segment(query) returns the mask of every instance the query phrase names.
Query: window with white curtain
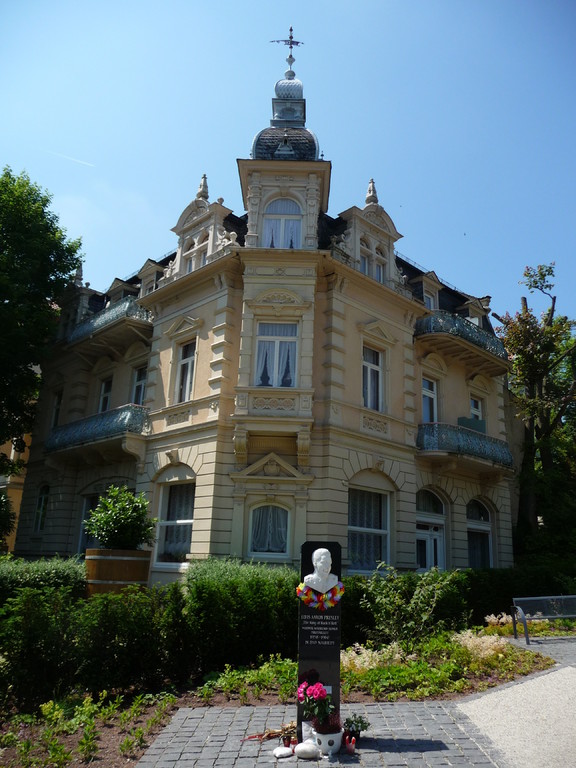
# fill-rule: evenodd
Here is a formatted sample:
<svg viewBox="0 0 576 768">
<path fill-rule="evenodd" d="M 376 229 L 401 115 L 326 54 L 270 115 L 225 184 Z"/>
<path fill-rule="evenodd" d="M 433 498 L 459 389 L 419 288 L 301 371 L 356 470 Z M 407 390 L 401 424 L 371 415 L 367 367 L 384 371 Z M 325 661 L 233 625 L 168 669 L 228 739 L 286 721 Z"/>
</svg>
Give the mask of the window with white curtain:
<svg viewBox="0 0 576 768">
<path fill-rule="evenodd" d="M 168 498 L 167 503 L 160 517 L 158 525 L 158 535 L 156 561 L 163 563 L 181 563 L 186 561 L 186 556 L 190 551 L 194 513 L 195 493 L 195 483 L 184 483 L 170 485 L 168 489 Z"/>
<path fill-rule="evenodd" d="M 289 323 L 259 322 L 257 333 L 257 347 L 255 381 L 255 386 L 270 387 L 296 387 L 296 370 L 298 323 Z"/>
<path fill-rule="evenodd" d="M 273 201 L 266 207 L 263 219 L 263 229 L 262 246 L 269 248 L 276 248 L 297 249 L 301 247 L 302 220 L 302 213 L 299 205 L 291 199 L 282 198 Z"/>
<path fill-rule="evenodd" d="M 467 521 L 467 526 L 468 552 L 469 560 L 468 564 L 470 568 L 489 568 L 492 564 L 492 532 L 490 512 L 480 501 L 474 499 L 467 503 L 466 511 Z"/>
<path fill-rule="evenodd" d="M 387 494 L 364 490 L 351 488 L 349 494 L 348 547 L 348 554 L 351 571 L 374 572 L 380 562 L 389 560 L 389 498 Z"/>
<path fill-rule="evenodd" d="M 251 552 L 269 554 L 288 554 L 288 513 L 286 509 L 273 505 L 263 505 L 253 509 L 251 524 Z"/>
<path fill-rule="evenodd" d="M 384 353 L 364 345 L 363 350 L 362 380 L 363 400 L 364 407 L 374 410 L 384 411 Z"/>
</svg>

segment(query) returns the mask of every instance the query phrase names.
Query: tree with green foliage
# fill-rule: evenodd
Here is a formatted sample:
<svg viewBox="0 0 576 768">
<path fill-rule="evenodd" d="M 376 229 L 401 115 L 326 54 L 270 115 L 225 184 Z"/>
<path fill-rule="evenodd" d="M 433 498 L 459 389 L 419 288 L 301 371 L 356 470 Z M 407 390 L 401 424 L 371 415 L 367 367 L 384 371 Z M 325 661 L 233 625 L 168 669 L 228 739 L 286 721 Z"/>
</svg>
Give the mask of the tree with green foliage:
<svg viewBox="0 0 576 768">
<path fill-rule="evenodd" d="M 0 551 L 1 553 L 6 545 L 6 538 L 11 534 L 14 529 L 16 521 L 16 516 L 12 508 L 10 500 L 5 492 L 0 491 Z"/>
<path fill-rule="evenodd" d="M 556 314 L 556 298 L 553 294 L 554 263 L 525 268 L 523 283 L 532 294 L 536 291 L 550 298 L 549 308 L 538 318 L 529 306 L 526 297 L 521 298 L 521 310 L 513 316 L 507 313 L 502 317 L 495 316 L 503 325 L 498 331 L 509 353 L 512 364 L 509 385 L 517 406 L 517 413 L 524 425 L 523 457 L 520 476 L 520 493 L 518 523 L 518 533 L 521 538 L 539 531 L 539 518 L 544 519 L 544 509 L 551 510 L 550 495 L 556 486 L 555 500 L 556 512 L 561 502 L 556 485 L 560 475 L 568 482 L 566 500 L 574 497 L 576 489 L 576 460 L 573 443 L 566 438 L 575 431 L 576 379 L 576 341 L 573 332 L 576 322 L 565 316 Z M 572 463 L 572 471 L 565 475 L 566 462 Z"/>
<path fill-rule="evenodd" d="M 7 166 L 0 176 L 0 325 L 4 342 L 0 347 L 0 446 L 11 443 L 18 453 L 24 450 L 23 436 L 31 430 L 35 414 L 35 407 L 39 384 L 40 368 L 56 330 L 60 303 L 81 264 L 80 240 L 68 240 L 64 229 L 60 227 L 58 217 L 50 210 L 51 196 L 30 180 L 24 172 L 17 177 Z M 0 474 L 12 474 L 20 468 L 22 462 L 14 461 L 5 453 L 0 453 Z"/>
</svg>

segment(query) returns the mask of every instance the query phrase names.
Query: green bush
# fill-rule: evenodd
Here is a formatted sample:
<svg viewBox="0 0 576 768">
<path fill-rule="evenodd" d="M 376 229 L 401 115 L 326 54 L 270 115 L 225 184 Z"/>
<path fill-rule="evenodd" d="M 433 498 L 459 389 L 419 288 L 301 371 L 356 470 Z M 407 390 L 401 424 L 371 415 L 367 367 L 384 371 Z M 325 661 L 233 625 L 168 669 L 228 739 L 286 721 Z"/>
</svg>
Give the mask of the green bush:
<svg viewBox="0 0 576 768">
<path fill-rule="evenodd" d="M 70 617 L 76 604 L 71 598 L 70 589 L 66 587 L 48 587 L 43 589 L 23 588 L 0 609 L 0 699 L 5 705 L 11 698 L 25 706 L 36 706 L 46 700 L 69 691 L 74 676 L 73 641 L 70 630 Z"/>
<path fill-rule="evenodd" d="M 158 590 L 157 594 L 159 602 L 158 614 L 158 627 L 162 657 L 162 667 L 167 678 L 173 682 L 182 683 L 187 681 L 196 671 L 196 664 L 193 629 L 195 617 L 190 615 L 188 609 L 182 583 L 176 582 Z"/>
<path fill-rule="evenodd" d="M 363 600 L 364 606 L 372 610 L 374 617 L 374 629 L 371 634 L 373 639 L 379 644 L 396 642 L 413 645 L 446 628 L 462 628 L 465 624 L 465 605 L 460 595 L 458 584 L 459 571 L 440 571 L 435 568 L 421 574 L 412 572 L 401 574 L 391 566 L 383 564 L 379 571 L 368 580 L 366 596 Z M 447 610 L 447 605 L 451 605 L 451 610 Z"/>
<path fill-rule="evenodd" d="M 162 644 L 160 629 L 161 602 L 157 590 L 141 590 L 133 586 L 118 593 L 98 594 L 79 604 L 72 619 L 77 661 L 76 679 L 78 684 L 91 691 L 148 686 L 153 686 L 163 679 Z"/>
<path fill-rule="evenodd" d="M 192 563 L 182 582 L 146 590 L 129 589 L 120 594 L 104 594 L 81 600 L 85 587 L 83 566 L 76 561 L 54 560 L 31 563 L 4 558 L 0 560 L 0 588 L 7 597 L 0 611 L 0 708 L 13 703 L 26 708 L 76 689 L 92 691 L 153 688 L 170 682 L 181 684 L 227 669 L 254 665 L 262 658 L 296 659 L 298 632 L 297 572 L 288 568 L 212 559 Z M 347 576 L 342 604 L 342 643 L 345 648 L 369 639 L 376 644 L 398 642 L 407 653 L 421 641 L 433 639 L 441 629 L 461 629 L 470 622 L 483 625 L 484 615 L 510 611 L 512 596 L 560 592 L 563 576 L 540 568 L 414 573 L 401 574 L 386 565 L 381 573 L 371 577 Z M 388 685 L 381 675 L 374 687 L 385 691 Z M 265 682 L 258 680 L 255 687 L 266 688 Z"/>
<path fill-rule="evenodd" d="M 185 590 L 188 614 L 193 622 L 193 639 L 198 675 L 223 669 L 226 664 L 237 666 L 249 664 L 261 656 L 267 657 L 276 653 L 293 659 L 297 651 L 297 602 L 296 589 L 299 574 L 288 568 L 243 563 L 233 560 L 210 559 L 192 563 L 185 577 Z"/>
<path fill-rule="evenodd" d="M 144 545 L 152 545 L 155 540 L 155 530 L 157 519 L 148 517 L 148 509 L 149 503 L 144 493 L 136 495 L 125 486 L 110 486 L 105 495 L 100 497 L 96 508 L 90 512 L 88 518 L 84 522 L 86 532 L 97 540 L 102 547 L 112 549 L 120 549 L 135 550 Z"/>
<path fill-rule="evenodd" d="M 86 575 L 84 563 L 76 558 L 54 558 L 29 561 L 8 555 L 0 557 L 0 607 L 11 597 L 15 597 L 18 590 L 25 587 L 38 589 L 68 587 L 71 599 L 75 600 L 86 596 Z"/>
<path fill-rule="evenodd" d="M 365 600 L 367 590 L 368 578 L 360 575 L 353 575 L 342 578 L 345 589 L 341 604 L 341 644 L 344 649 L 358 643 L 363 644 L 367 641 L 374 629 L 374 615 L 370 605 Z"/>
</svg>

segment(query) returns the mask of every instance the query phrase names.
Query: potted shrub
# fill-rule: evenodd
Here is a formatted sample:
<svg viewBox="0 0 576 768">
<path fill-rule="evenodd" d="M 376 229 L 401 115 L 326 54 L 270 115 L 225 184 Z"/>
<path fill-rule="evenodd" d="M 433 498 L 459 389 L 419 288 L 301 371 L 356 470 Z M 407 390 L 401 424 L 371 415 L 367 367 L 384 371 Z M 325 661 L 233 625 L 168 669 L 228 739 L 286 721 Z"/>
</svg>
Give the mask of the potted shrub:
<svg viewBox="0 0 576 768">
<path fill-rule="evenodd" d="M 86 550 L 86 559 L 88 590 L 89 594 L 121 591 L 124 587 L 134 584 L 141 586 L 147 586 L 151 551 L 139 548 L 154 543 L 157 520 L 148 516 L 148 501 L 143 493 L 136 495 L 125 486 L 110 486 L 106 494 L 100 497 L 97 505 L 84 522 L 86 532 L 97 540 L 101 548 L 90 548 Z"/>
<path fill-rule="evenodd" d="M 359 742 L 361 732 L 367 730 L 370 726 L 369 721 L 361 715 L 353 713 L 345 719 L 343 724 L 344 734 L 344 738 L 348 737 L 349 741 L 355 738 L 355 743 Z"/>
<path fill-rule="evenodd" d="M 313 736 L 315 742 L 323 754 L 330 755 L 335 754 L 340 751 L 342 740 L 342 724 L 339 713 L 322 683 L 318 682 L 312 685 L 304 681 L 298 688 L 297 697 L 302 709 L 302 718 L 312 722 Z"/>
</svg>

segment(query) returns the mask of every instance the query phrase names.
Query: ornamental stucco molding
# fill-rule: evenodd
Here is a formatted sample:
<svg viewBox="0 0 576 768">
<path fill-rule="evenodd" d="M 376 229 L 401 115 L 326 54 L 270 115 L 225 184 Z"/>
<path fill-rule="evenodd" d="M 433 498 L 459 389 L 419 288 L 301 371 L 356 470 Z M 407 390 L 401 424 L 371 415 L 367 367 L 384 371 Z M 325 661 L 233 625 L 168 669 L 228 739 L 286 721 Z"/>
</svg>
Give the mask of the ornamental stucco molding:
<svg viewBox="0 0 576 768">
<path fill-rule="evenodd" d="M 389 425 L 387 420 L 366 414 L 363 414 L 362 419 L 362 428 L 365 430 L 375 432 L 382 434 L 387 434 L 389 430 Z"/>
</svg>

